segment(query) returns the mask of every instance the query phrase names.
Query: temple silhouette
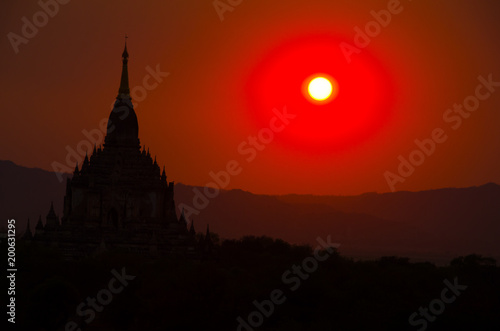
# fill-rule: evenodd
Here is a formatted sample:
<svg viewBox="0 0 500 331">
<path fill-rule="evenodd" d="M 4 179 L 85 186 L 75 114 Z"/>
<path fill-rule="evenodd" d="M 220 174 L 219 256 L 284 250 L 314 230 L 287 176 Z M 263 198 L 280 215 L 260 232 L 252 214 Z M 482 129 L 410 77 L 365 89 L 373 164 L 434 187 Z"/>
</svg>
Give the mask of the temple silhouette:
<svg viewBox="0 0 500 331">
<path fill-rule="evenodd" d="M 183 212 L 177 217 L 174 199 L 174 182 L 168 182 L 164 166 L 162 172 L 156 160 L 152 158 L 150 152 L 140 145 L 138 120 L 132 104 L 128 79 L 128 54 L 126 44 L 121 58 L 123 63 L 119 91 L 108 120 L 107 131 L 103 146 L 95 146 L 90 157 L 86 155 L 80 169 L 76 164 L 72 179 L 67 179 L 63 215 L 61 220 L 56 214 L 52 203 L 44 225 L 40 216 L 34 233 L 31 232 L 29 221 L 23 239 L 32 242 L 43 243 L 61 250 L 66 258 L 73 259 L 88 256 L 107 250 L 153 255 L 179 254 L 186 256 L 199 256 L 200 252 L 209 251 L 211 244 L 208 226 L 206 236 L 196 242 L 193 222 L 189 229 Z"/>
</svg>

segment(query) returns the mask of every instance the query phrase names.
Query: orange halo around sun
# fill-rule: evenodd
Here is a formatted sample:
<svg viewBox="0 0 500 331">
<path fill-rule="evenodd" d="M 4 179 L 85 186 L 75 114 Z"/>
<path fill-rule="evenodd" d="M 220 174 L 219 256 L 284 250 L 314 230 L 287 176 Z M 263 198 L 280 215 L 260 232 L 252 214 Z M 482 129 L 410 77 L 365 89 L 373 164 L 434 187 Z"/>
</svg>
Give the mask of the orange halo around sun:
<svg viewBox="0 0 500 331">
<path fill-rule="evenodd" d="M 305 95 L 312 103 L 321 104 L 327 103 L 333 100 L 337 96 L 338 92 L 338 84 L 336 80 L 332 77 L 328 75 L 324 74 L 314 74 L 307 78 L 304 82 L 302 89 Z"/>
</svg>

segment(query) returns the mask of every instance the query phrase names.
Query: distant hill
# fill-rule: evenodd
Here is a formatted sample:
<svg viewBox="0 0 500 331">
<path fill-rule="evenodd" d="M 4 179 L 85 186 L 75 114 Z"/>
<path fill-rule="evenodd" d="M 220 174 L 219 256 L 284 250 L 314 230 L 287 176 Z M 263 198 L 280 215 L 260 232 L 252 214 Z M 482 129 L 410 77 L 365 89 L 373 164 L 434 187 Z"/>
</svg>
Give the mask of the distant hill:
<svg viewBox="0 0 500 331">
<path fill-rule="evenodd" d="M 210 230 L 217 233 L 223 238 L 238 238 L 245 235 L 265 235 L 283 239 L 292 243 L 307 243 L 314 245 L 318 236 L 324 238 L 331 234 L 332 241 L 342 244 L 338 250 L 347 255 L 361 257 L 374 257 L 384 255 L 405 255 L 419 260 L 446 261 L 453 257 L 474 253 L 500 258 L 500 185 L 491 183 L 479 187 L 443 189 L 417 192 L 371 193 L 355 196 L 285 195 L 281 196 L 257 195 L 240 190 L 221 191 L 217 197 L 208 200 L 208 205 L 196 215 L 191 215 L 197 231 L 205 231 L 206 223 L 210 224 Z M 54 173 L 38 169 L 21 167 L 9 161 L 0 161 L 0 215 L 2 219 L 17 218 L 19 232 L 24 231 L 26 222 L 29 216 L 33 229 L 40 213 L 44 221 L 52 200 L 57 213 L 61 215 L 66 182 L 60 183 Z M 194 187 L 177 183 L 175 190 L 176 203 L 193 207 Z"/>
<path fill-rule="evenodd" d="M 16 219 L 17 227 L 18 232 L 24 232 L 27 219 L 30 218 L 33 230 L 40 215 L 44 221 L 49 210 L 52 200 L 57 214 L 62 214 L 63 204 L 63 199 L 65 191 L 66 178 L 71 177 L 70 175 L 64 174 L 62 184 L 58 179 L 54 173 L 37 168 L 28 168 L 17 165 L 10 161 L 4 161 L 0 160 L 0 216 L 3 221 L 10 218 Z"/>
<path fill-rule="evenodd" d="M 349 196 L 345 197 L 337 196 L 291 195 L 280 196 L 280 200 L 291 203 L 314 204 L 323 204 L 347 213 L 355 212 L 368 214 L 378 217 L 424 228 L 433 233 L 445 242 L 454 241 L 458 245 L 466 247 L 471 244 L 486 250 L 495 247 L 500 233 L 500 185 L 489 183 L 478 187 L 460 188 L 449 188 L 417 192 L 401 192 L 377 194 L 373 193 L 364 194 L 359 196 Z"/>
</svg>

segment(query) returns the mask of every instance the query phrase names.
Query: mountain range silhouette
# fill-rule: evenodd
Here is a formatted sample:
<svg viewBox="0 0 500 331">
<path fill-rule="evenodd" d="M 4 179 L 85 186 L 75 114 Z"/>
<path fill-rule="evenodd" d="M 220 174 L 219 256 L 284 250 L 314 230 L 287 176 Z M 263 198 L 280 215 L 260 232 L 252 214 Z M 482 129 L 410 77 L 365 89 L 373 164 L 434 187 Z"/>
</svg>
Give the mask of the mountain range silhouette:
<svg viewBox="0 0 500 331">
<path fill-rule="evenodd" d="M 435 263 L 448 263 L 453 257 L 475 253 L 500 258 L 500 185 L 489 183 L 481 186 L 464 188 L 447 188 L 417 192 L 367 193 L 356 196 L 325 196 L 292 194 L 286 195 L 258 195 L 238 189 L 221 191 L 216 198 L 211 199 L 207 207 L 191 217 L 197 229 L 204 229 L 207 225 L 222 238 L 239 238 L 247 235 L 278 237 L 290 243 L 314 245 L 317 237 L 331 235 L 333 241 L 340 244 L 339 250 L 343 255 L 359 258 L 371 258 L 396 255 L 410 257 L 417 261 L 431 261 Z M 0 161 L 0 216 L 4 219 L 15 218 L 19 235 L 23 232 L 29 217 L 33 228 L 39 215 L 45 216 L 52 201 L 57 214 L 62 215 L 62 203 L 65 191 L 64 180 L 61 184 L 54 173 L 36 168 L 26 168 L 9 161 Z M 192 185 L 176 184 L 175 203 L 192 205 L 194 194 Z"/>
</svg>

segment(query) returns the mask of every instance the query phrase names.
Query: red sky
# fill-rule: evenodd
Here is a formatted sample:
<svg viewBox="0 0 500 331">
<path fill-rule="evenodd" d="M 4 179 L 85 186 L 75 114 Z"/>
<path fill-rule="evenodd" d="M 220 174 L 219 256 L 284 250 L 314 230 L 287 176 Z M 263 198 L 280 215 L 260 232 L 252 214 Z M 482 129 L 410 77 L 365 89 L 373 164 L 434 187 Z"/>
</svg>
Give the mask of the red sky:
<svg viewBox="0 0 500 331">
<path fill-rule="evenodd" d="M 86 138 L 81 131 L 98 129 L 100 121 L 107 118 L 119 84 L 124 33 L 128 34 L 130 87 L 142 86 L 148 67 L 170 73 L 136 106 L 140 139 L 166 168 L 169 180 L 201 186 L 211 181 L 210 172 L 218 172 L 235 159 L 243 170 L 232 178 L 227 188 L 239 188 L 257 193 L 357 194 L 370 191 L 385 192 L 391 189 L 384 175 L 387 170 L 397 175 L 400 155 L 406 158 L 417 148 L 414 141 L 430 138 L 434 129 L 441 128 L 447 137 L 405 180 L 394 184 L 395 190 L 412 190 L 479 185 L 492 181 L 500 183 L 499 158 L 500 89 L 479 102 L 479 107 L 455 129 L 442 118 L 446 111 L 475 93 L 479 75 L 500 82 L 500 24 L 497 18 L 500 5 L 495 1 L 400 1 L 400 9 L 360 53 L 352 55 L 352 64 L 331 54 L 339 54 L 341 41 L 354 45 L 355 27 L 361 28 L 374 19 L 370 12 L 387 9 L 389 1 L 298 1 L 294 0 L 254 1 L 244 0 L 231 11 L 224 12 L 222 22 L 211 1 L 72 1 L 59 7 L 59 11 L 15 52 L 8 36 L 11 32 L 22 36 L 23 16 L 33 23 L 33 17 L 41 8 L 37 1 L 3 2 L 0 6 L 0 28 L 3 38 L 0 44 L 0 95 L 2 102 L 0 159 L 11 160 L 21 165 L 52 170 L 54 162 L 66 165 L 67 147 L 74 149 Z M 333 113 L 332 107 L 321 109 L 305 102 L 299 83 L 309 70 L 321 70 L 324 63 L 326 73 L 333 70 L 346 79 L 338 87 L 351 92 L 344 94 L 340 115 Z M 281 110 L 285 105 L 290 113 L 300 114 L 248 162 L 249 154 L 238 153 L 238 146 L 265 128 L 273 114 L 273 106 Z M 370 120 L 346 136 L 338 133 L 353 123 L 333 120 L 350 117 Z M 369 61 L 370 65 L 360 66 L 359 61 Z"/>
</svg>

